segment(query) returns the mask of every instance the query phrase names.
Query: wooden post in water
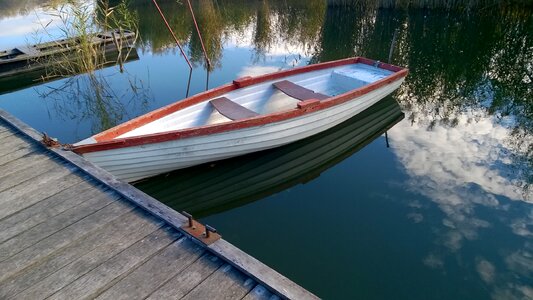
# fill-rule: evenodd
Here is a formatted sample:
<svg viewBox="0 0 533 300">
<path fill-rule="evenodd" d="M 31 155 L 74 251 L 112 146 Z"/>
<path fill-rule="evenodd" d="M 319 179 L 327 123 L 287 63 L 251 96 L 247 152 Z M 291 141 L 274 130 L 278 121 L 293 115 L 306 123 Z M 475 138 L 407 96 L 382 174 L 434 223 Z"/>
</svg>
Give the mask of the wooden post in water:
<svg viewBox="0 0 533 300">
<path fill-rule="evenodd" d="M 193 67 L 181 46 L 181 44 L 180 43 L 166 19 L 158 4 L 156 0 L 152 0 L 165 24 L 167 28 L 171 34 L 175 41 L 181 53 L 184 57 L 191 71 L 192 71 Z"/>
<path fill-rule="evenodd" d="M 394 47 L 396 42 L 398 31 L 398 29 L 395 29 L 391 43 L 389 53 L 388 59 L 388 63 L 390 64 L 392 60 L 392 56 L 394 51 Z M 385 133 L 386 147 L 389 148 L 388 132 L 386 131 Z"/>
<path fill-rule="evenodd" d="M 394 47 L 396 42 L 398 31 L 398 29 L 397 28 L 394 32 L 392 41 L 391 42 L 389 53 L 388 62 L 390 64 L 392 60 L 392 56 L 394 51 Z"/>
<path fill-rule="evenodd" d="M 211 68 L 211 64 L 207 54 L 205 46 L 203 42 L 203 39 L 200 32 L 194 13 L 190 0 L 187 0 L 190 12 L 200 41 L 204 55 L 207 66 L 206 91 L 207 90 L 209 89 L 209 75 Z"/>
</svg>

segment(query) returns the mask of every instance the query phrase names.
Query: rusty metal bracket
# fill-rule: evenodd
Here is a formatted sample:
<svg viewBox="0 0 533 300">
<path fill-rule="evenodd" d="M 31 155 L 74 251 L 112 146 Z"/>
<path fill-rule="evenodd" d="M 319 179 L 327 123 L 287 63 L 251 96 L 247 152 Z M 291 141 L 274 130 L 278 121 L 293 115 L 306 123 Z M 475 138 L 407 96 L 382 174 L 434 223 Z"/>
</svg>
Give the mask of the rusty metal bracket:
<svg viewBox="0 0 533 300">
<path fill-rule="evenodd" d="M 208 246 L 222 237 L 218 234 L 216 229 L 208 225 L 204 225 L 193 219 L 192 215 L 183 211 L 182 214 L 188 218 L 188 220 L 181 228 L 195 238 Z"/>
<path fill-rule="evenodd" d="M 61 144 L 55 139 L 48 136 L 47 133 L 44 132 L 42 136 L 41 144 L 42 142 L 46 147 L 53 148 L 57 148 L 61 147 Z"/>
</svg>

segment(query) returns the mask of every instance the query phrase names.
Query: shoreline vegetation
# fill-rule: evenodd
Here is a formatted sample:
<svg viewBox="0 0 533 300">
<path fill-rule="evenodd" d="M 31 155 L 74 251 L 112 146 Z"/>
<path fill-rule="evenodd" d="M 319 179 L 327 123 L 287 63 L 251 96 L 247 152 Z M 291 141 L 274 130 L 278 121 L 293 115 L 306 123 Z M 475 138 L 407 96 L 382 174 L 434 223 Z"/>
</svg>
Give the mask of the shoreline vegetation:
<svg viewBox="0 0 533 300">
<path fill-rule="evenodd" d="M 419 9 L 442 10 L 449 10 L 467 11 L 493 9 L 497 9 L 513 7 L 524 7 L 533 8 L 533 1 L 529 0 L 325 0 L 328 6 L 348 6 L 371 9 Z"/>
<path fill-rule="evenodd" d="M 123 63 L 128 57 L 138 37 L 138 16 L 129 12 L 125 0 L 121 0 L 116 6 L 110 6 L 108 2 L 103 0 L 97 0 L 96 6 L 77 0 L 69 0 L 46 14 L 61 21 L 57 28 L 62 39 L 77 41 L 77 49 L 72 53 L 66 51 L 63 55 L 47 57 L 43 63 L 47 66 L 45 79 L 56 77 L 66 77 L 82 73 L 93 74 L 95 70 L 99 69 L 112 62 L 120 66 L 121 73 L 123 70 Z M 94 43 L 94 38 L 100 34 L 109 31 L 119 32 L 118 36 L 113 35 L 113 43 L 116 50 L 116 57 L 110 59 L 105 44 Z M 41 24 L 43 33 L 48 39 L 53 40 L 53 36 L 48 30 L 48 24 Z M 123 36 L 126 29 L 135 33 L 133 40 L 127 39 Z"/>
<path fill-rule="evenodd" d="M 123 64 L 130 60 L 130 55 L 137 56 L 135 45 L 140 45 L 138 28 L 139 18 L 138 13 L 133 13 L 128 9 L 126 0 L 121 0 L 111 6 L 108 0 L 97 0 L 93 2 L 78 0 L 66 0 L 59 5 L 50 9 L 47 14 L 59 20 L 59 25 L 54 29 L 59 30 L 62 39 L 77 40 L 77 48 L 71 52 L 66 52 L 62 55 L 45 57 L 42 63 L 46 66 L 45 75 L 41 78 L 43 82 L 58 78 L 65 79 L 59 87 L 50 87 L 43 91 L 38 92 L 40 97 L 55 104 L 59 111 L 64 103 L 78 103 L 78 107 L 85 107 L 86 111 L 83 116 L 98 116 L 99 121 L 94 127 L 94 132 L 98 132 L 117 125 L 127 115 L 121 100 L 124 95 L 130 95 L 135 102 L 146 103 L 149 96 L 146 92 L 146 84 L 134 77 L 130 77 Z M 128 81 L 126 90 L 121 90 L 109 81 L 108 76 L 101 72 L 96 71 L 115 64 L 121 73 L 125 73 L 124 78 Z M 111 31 L 118 32 L 117 36 L 113 35 L 113 41 L 114 47 L 92 42 L 99 34 Z M 48 24 L 41 24 L 42 32 L 49 40 L 54 36 L 48 30 Z M 136 33 L 133 38 L 125 38 L 125 30 Z M 72 113 L 72 117 L 79 117 Z"/>
<path fill-rule="evenodd" d="M 396 9 L 400 10 L 413 9 L 446 10 L 463 10 L 472 11 L 495 10 L 506 8 L 524 8 L 533 9 L 533 0 L 317 0 L 313 0 L 308 3 L 313 6 L 320 5 L 331 6 L 348 7 L 348 6 L 360 8 L 373 9 Z M 35 8 L 44 6 L 51 7 L 57 7 L 73 1 L 71 0 L 46 0 L 42 1 L 36 0 L 27 0 L 23 1 L 17 0 L 0 1 L 0 20 L 20 14 L 30 14 Z M 122 1 L 116 0 L 107 0 L 105 1 L 114 6 Z M 127 0 L 128 4 L 138 2 L 135 0 Z M 100 0 L 94 0 L 95 3 L 103 1 Z M 94 1 L 86 1 L 87 4 Z M 181 1 L 176 2 L 181 4 Z M 220 2 L 227 2 L 223 0 Z"/>
</svg>

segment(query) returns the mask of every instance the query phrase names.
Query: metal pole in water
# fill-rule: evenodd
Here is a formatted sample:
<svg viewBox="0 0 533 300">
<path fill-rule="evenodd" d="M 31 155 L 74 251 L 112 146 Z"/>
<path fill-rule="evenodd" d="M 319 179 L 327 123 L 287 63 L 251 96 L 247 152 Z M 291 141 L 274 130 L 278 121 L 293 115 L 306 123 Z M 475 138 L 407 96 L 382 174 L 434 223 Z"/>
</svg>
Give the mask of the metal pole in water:
<svg viewBox="0 0 533 300">
<path fill-rule="evenodd" d="M 392 60 L 392 58 L 393 52 L 397 37 L 398 31 L 398 29 L 395 29 L 391 43 L 389 52 L 388 63 L 390 64 Z M 389 148 L 388 131 L 385 131 L 385 133 L 386 147 Z"/>
<path fill-rule="evenodd" d="M 397 28 L 394 32 L 393 38 L 390 47 L 388 61 L 389 65 L 391 63 L 393 52 L 397 37 L 398 31 L 398 29 Z"/>
<path fill-rule="evenodd" d="M 207 73 L 206 84 L 206 90 L 210 89 L 209 88 L 209 79 L 210 75 L 209 77 L 210 73 L 208 69 Z"/>
<path fill-rule="evenodd" d="M 188 75 L 188 80 L 186 92 L 186 97 L 184 98 L 188 98 L 189 96 L 190 87 L 192 75 L 192 69 L 190 69 L 189 76 Z"/>
<path fill-rule="evenodd" d="M 180 50 L 181 53 L 184 57 L 186 61 L 189 66 L 191 71 L 192 71 L 193 67 L 180 44 L 177 38 L 172 29 L 167 21 L 156 0 L 152 0 L 164 22 L 167 28 L 173 37 Z"/>
<path fill-rule="evenodd" d="M 211 66 L 211 64 L 206 51 L 201 34 L 195 17 L 192 6 L 190 0 L 187 0 L 190 12 L 198 35 L 200 40 L 201 45 L 203 50 L 206 63 L 208 67 L 208 70 L 210 70 Z"/>
</svg>

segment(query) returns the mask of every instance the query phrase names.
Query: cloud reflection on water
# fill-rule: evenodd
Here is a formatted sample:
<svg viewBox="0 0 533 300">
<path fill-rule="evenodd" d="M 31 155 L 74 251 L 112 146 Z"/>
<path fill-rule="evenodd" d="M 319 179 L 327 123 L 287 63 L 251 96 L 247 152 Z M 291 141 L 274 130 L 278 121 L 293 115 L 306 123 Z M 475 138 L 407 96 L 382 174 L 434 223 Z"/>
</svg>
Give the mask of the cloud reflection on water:
<svg viewBox="0 0 533 300">
<path fill-rule="evenodd" d="M 512 145 L 506 142 L 512 130 L 506 127 L 504 122 L 495 119 L 478 111 L 475 123 L 467 113 L 463 113 L 458 116 L 459 121 L 455 127 L 439 126 L 428 129 L 426 122 L 402 122 L 389 131 L 391 146 L 402 168 L 407 175 L 406 189 L 436 203 L 444 215 L 439 225 L 438 220 L 434 220 L 435 246 L 421 262 L 429 268 L 444 270 L 444 265 L 450 263 L 447 257 L 455 257 L 455 261 L 463 268 L 472 268 L 492 292 L 492 299 L 529 299 L 533 294 L 533 287 L 526 282 L 533 276 L 533 247 L 531 241 L 533 222 L 533 203 L 529 190 L 522 188 L 528 184 L 514 170 L 512 155 L 515 150 Z M 502 225 L 517 236 L 518 247 L 511 244 L 502 244 L 500 249 L 491 249 L 500 255 L 490 259 L 478 256 L 469 262 L 468 255 L 465 251 L 466 243 L 476 241 L 481 234 L 497 235 Z M 411 206 L 414 211 L 407 216 L 414 222 L 418 221 L 412 215 L 422 215 L 423 205 Z M 479 211 L 483 209 L 506 212 L 494 214 L 490 219 Z M 530 209 L 518 209 L 518 216 L 510 212 L 511 207 L 520 204 Z"/>
</svg>

